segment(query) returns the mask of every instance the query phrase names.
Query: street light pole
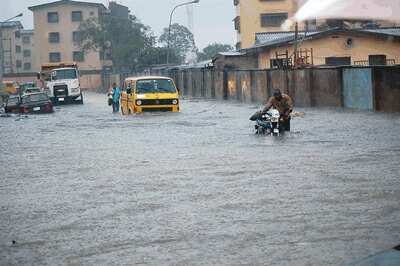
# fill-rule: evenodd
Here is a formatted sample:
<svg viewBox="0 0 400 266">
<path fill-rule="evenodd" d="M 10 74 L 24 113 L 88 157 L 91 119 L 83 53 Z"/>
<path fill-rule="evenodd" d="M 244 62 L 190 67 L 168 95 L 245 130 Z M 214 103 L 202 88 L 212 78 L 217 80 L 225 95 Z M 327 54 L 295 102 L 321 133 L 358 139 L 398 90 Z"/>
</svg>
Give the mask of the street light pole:
<svg viewBox="0 0 400 266">
<path fill-rule="evenodd" d="M 172 10 L 170 14 L 169 23 L 168 31 L 167 48 L 167 65 L 169 64 L 170 46 L 170 41 L 171 27 L 173 14 L 178 7 L 179 9 L 179 7 L 191 4 L 199 3 L 201 1 L 199 0 L 194 0 L 192 1 L 191 1 L 176 5 Z"/>
<path fill-rule="evenodd" d="M 23 13 L 21 13 L 4 21 L 0 22 L 0 57 L 0 84 L 1 84 L 3 79 L 4 63 L 4 58 L 3 41 L 3 37 L 2 33 L 3 29 L 3 25 L 2 24 L 19 17 L 22 17 L 23 15 Z"/>
</svg>

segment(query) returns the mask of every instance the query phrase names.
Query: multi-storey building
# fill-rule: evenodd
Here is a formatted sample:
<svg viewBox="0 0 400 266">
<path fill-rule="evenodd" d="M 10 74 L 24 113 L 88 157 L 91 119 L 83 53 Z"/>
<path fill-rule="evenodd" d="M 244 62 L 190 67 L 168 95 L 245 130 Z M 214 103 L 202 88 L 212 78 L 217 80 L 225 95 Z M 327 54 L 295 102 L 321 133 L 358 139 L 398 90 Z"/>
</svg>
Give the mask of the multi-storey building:
<svg viewBox="0 0 400 266">
<path fill-rule="evenodd" d="M 18 63 L 17 58 L 22 51 L 21 42 L 21 31 L 23 28 L 22 24 L 18 21 L 12 21 L 8 22 L 0 23 L 1 36 L 0 51 L 0 64 L 2 68 L 2 73 L 6 74 L 11 73 L 16 73 L 18 68 L 16 63 Z"/>
<path fill-rule="evenodd" d="M 243 49 L 251 47 L 256 43 L 256 33 L 262 33 L 281 32 L 283 31 L 294 30 L 294 24 L 289 29 L 281 27 L 287 19 L 292 17 L 307 0 L 233 0 L 233 2 L 236 7 L 236 17 L 234 20 L 234 25 L 237 32 L 237 49 Z M 388 27 L 394 27 L 400 24 L 382 21 L 361 20 L 357 21 L 331 20 L 313 20 L 311 21 L 307 21 L 298 25 L 298 29 L 301 31 L 325 30 L 329 28 L 339 28 L 343 27 L 350 28 L 365 28 Z"/>
<path fill-rule="evenodd" d="M 16 73 L 33 72 L 37 67 L 33 65 L 34 60 L 33 59 L 35 54 L 34 49 L 34 39 L 33 41 L 34 31 L 32 30 L 21 30 L 20 33 L 20 37 L 16 43 L 15 42 L 16 57 L 15 59 Z"/>
<path fill-rule="evenodd" d="M 236 7 L 236 17 L 234 20 L 235 29 L 237 30 L 237 38 L 238 42 L 236 46 L 238 49 L 243 48 L 247 48 L 255 44 L 255 34 L 261 32 L 275 32 L 282 31 L 281 25 L 290 17 L 292 17 L 298 9 L 298 0 L 234 0 L 234 4 Z"/>
<path fill-rule="evenodd" d="M 39 67 L 43 64 L 47 63 L 68 62 L 76 62 L 81 70 L 101 70 L 104 64 L 103 55 L 102 51 L 83 51 L 78 44 L 80 36 L 79 27 L 81 23 L 87 19 L 92 18 L 97 19 L 105 13 L 106 7 L 102 4 L 68 0 L 62 0 L 54 2 L 30 7 L 28 8 L 33 12 L 35 35 L 34 33 L 35 53 L 35 61 L 34 65 Z"/>
</svg>

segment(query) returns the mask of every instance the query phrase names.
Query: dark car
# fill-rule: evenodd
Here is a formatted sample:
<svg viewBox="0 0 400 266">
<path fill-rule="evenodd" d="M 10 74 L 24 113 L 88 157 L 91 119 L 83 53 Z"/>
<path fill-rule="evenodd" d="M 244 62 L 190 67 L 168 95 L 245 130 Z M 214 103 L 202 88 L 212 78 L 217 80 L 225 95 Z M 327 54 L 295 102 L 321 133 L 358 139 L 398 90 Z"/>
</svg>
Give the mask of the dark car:
<svg viewBox="0 0 400 266">
<path fill-rule="evenodd" d="M 17 113 L 21 110 L 19 110 L 20 102 L 20 97 L 17 95 L 11 95 L 7 100 L 5 104 L 5 112 L 8 113 Z"/>
<path fill-rule="evenodd" d="M 19 109 L 21 113 L 50 113 L 54 112 L 53 105 L 51 101 L 46 93 L 32 93 L 30 94 L 26 94 L 21 97 L 21 102 L 19 107 L 21 107 Z"/>
</svg>

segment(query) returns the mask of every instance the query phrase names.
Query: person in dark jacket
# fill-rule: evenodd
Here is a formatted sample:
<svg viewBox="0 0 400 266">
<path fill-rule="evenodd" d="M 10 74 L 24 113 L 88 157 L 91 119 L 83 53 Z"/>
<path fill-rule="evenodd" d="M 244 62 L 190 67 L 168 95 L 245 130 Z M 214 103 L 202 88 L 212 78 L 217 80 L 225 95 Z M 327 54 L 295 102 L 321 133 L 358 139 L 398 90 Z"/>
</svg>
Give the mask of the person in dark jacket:
<svg viewBox="0 0 400 266">
<path fill-rule="evenodd" d="M 112 100 L 113 112 L 119 112 L 120 100 L 121 92 L 119 88 L 120 87 L 117 87 L 116 83 L 113 83 L 113 86 L 111 94 L 112 94 Z"/>
</svg>

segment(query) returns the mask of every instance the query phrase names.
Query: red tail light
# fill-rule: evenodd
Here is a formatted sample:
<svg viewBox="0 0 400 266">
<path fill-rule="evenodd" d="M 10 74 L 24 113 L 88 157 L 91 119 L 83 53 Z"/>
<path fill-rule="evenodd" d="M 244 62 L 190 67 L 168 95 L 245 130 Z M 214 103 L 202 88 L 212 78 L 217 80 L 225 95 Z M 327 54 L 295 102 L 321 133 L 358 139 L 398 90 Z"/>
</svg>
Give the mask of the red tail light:
<svg viewBox="0 0 400 266">
<path fill-rule="evenodd" d="M 23 113 L 28 113 L 29 111 L 30 110 L 26 107 L 21 107 L 20 111 Z"/>
<path fill-rule="evenodd" d="M 46 111 L 52 111 L 53 105 L 50 103 L 49 103 L 45 105 L 44 108 Z"/>
</svg>

